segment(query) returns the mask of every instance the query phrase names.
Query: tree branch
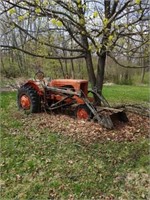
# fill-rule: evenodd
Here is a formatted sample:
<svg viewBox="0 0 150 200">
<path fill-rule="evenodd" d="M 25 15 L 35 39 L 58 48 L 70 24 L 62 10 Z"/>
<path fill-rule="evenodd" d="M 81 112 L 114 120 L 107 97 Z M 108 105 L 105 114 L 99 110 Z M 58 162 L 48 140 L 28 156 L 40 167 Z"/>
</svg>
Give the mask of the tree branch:
<svg viewBox="0 0 150 200">
<path fill-rule="evenodd" d="M 150 66 L 143 66 L 145 67 L 139 66 L 138 67 L 136 66 L 125 65 L 119 62 L 118 59 L 117 59 L 110 53 L 108 53 L 108 56 L 113 59 L 113 61 L 119 65 L 120 66 L 124 68 L 134 69 L 147 68 Z"/>
<path fill-rule="evenodd" d="M 61 56 L 55 56 L 41 55 L 32 53 L 28 51 L 15 46 L 4 45 L 0 45 L 1 48 L 6 48 L 1 50 L 15 49 L 29 55 L 34 57 L 38 57 L 48 59 L 62 59 L 66 60 L 71 59 L 76 59 L 83 58 L 86 56 L 83 54 L 76 56 L 67 56 L 69 57 Z"/>
</svg>

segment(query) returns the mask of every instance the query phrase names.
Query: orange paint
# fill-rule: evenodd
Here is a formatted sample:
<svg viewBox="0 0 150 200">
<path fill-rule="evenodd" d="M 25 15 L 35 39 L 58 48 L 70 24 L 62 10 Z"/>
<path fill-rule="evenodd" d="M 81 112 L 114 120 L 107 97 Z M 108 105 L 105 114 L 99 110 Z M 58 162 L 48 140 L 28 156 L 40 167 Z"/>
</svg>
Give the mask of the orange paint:
<svg viewBox="0 0 150 200">
<path fill-rule="evenodd" d="M 20 101 L 22 108 L 27 109 L 29 109 L 31 105 L 29 104 L 31 104 L 30 101 L 29 97 L 25 95 L 23 95 L 20 100 Z"/>
<path fill-rule="evenodd" d="M 89 119 L 89 115 L 85 109 L 83 108 L 78 108 L 77 113 L 77 118 L 80 119 Z"/>
</svg>

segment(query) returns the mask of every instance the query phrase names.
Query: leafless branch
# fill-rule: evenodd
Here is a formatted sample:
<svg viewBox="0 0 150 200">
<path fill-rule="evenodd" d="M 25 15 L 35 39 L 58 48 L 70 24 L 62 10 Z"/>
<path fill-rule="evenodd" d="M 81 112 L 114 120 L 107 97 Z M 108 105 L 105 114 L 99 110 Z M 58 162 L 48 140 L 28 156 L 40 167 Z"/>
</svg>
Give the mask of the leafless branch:
<svg viewBox="0 0 150 200">
<path fill-rule="evenodd" d="M 76 59 L 83 58 L 86 56 L 83 54 L 75 56 L 67 56 L 69 57 L 61 56 L 56 56 L 42 55 L 36 54 L 23 49 L 16 46 L 1 45 L 0 46 L 2 49 L 2 50 L 6 50 L 4 51 L 11 49 L 15 49 L 29 55 L 34 57 L 38 57 L 48 59 L 62 59 L 66 60 L 71 59 Z"/>
</svg>

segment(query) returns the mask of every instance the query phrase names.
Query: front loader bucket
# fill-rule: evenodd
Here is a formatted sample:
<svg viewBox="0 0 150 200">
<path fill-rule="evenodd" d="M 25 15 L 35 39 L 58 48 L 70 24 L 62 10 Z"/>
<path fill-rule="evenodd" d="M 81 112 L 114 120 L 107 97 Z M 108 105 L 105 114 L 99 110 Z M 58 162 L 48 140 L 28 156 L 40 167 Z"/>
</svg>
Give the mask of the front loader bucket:
<svg viewBox="0 0 150 200">
<path fill-rule="evenodd" d="M 97 109 L 97 112 L 101 120 L 98 120 L 98 123 L 109 129 L 112 129 L 114 127 L 115 123 L 116 122 L 120 121 L 121 122 L 127 122 L 129 121 L 127 116 L 125 112 L 124 111 L 120 109 L 116 109 L 108 107 L 99 107 L 101 108 Z"/>
<path fill-rule="evenodd" d="M 128 122 L 129 121 L 125 112 L 123 111 L 117 111 L 119 112 L 112 113 L 110 116 L 110 117 L 113 122 L 117 121 L 124 122 Z"/>
</svg>

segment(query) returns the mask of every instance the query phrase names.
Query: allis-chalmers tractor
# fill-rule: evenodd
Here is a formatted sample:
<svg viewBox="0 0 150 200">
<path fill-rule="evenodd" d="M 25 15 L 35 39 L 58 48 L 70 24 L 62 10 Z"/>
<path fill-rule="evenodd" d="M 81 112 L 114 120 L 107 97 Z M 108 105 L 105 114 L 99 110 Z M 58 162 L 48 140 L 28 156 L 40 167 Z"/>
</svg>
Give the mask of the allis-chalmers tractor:
<svg viewBox="0 0 150 200">
<path fill-rule="evenodd" d="M 113 122 L 117 120 L 124 122 L 128 121 L 126 114 L 123 110 L 111 108 L 106 99 L 95 90 L 88 90 L 88 80 L 62 79 L 58 79 L 47 81 L 44 77 L 44 72 L 38 71 L 35 76 L 34 80 L 29 80 L 18 89 L 18 103 L 19 109 L 22 109 L 30 113 L 35 113 L 40 112 L 45 109 L 47 112 L 57 110 L 69 110 L 74 112 L 77 119 L 91 120 L 91 119 L 107 128 L 112 129 L 114 126 Z"/>
</svg>

